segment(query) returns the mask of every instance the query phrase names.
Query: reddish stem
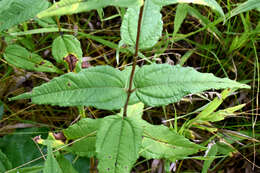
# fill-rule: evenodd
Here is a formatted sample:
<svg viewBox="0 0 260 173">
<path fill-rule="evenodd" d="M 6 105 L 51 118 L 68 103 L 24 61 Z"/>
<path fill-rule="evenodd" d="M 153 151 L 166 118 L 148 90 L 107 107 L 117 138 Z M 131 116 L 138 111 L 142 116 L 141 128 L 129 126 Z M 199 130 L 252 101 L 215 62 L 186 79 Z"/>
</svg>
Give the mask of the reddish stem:
<svg viewBox="0 0 260 173">
<path fill-rule="evenodd" d="M 137 33 L 136 39 L 135 52 L 133 61 L 132 70 L 130 76 L 129 83 L 129 87 L 127 91 L 127 98 L 126 102 L 124 106 L 123 117 L 126 117 L 127 115 L 127 108 L 130 98 L 130 97 L 132 93 L 132 89 L 133 81 L 135 70 L 137 64 L 138 50 L 140 37 L 141 25 L 142 18 L 143 14 L 143 6 L 141 6 L 139 14 L 138 22 Z"/>
</svg>

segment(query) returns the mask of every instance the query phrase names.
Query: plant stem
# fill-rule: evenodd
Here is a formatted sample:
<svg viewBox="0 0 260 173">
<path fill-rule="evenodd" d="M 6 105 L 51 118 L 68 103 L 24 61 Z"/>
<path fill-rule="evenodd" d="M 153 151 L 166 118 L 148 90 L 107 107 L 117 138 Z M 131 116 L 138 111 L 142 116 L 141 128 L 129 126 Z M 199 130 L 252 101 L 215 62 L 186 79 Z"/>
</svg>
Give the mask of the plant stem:
<svg viewBox="0 0 260 173">
<path fill-rule="evenodd" d="M 79 106 L 77 107 L 81 118 L 85 118 L 86 117 L 85 110 L 84 106 Z"/>
<path fill-rule="evenodd" d="M 127 115 L 127 108 L 130 98 L 130 97 L 132 93 L 132 89 L 133 79 L 134 75 L 137 62 L 138 52 L 139 40 L 140 38 L 141 24 L 143 13 L 143 6 L 141 6 L 140 9 L 138 21 L 137 32 L 136 40 L 135 51 L 133 62 L 132 69 L 130 76 L 129 83 L 129 87 L 127 91 L 127 98 L 126 102 L 124 106 L 123 117 L 126 117 Z"/>
</svg>

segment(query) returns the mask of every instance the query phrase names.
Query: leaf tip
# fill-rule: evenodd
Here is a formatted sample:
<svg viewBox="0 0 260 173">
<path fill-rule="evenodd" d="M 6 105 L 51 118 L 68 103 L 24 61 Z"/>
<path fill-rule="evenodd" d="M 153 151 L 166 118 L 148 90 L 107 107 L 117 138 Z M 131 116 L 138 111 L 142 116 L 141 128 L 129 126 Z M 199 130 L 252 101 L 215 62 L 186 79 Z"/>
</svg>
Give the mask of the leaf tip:
<svg viewBox="0 0 260 173">
<path fill-rule="evenodd" d="M 30 92 L 26 93 L 13 97 L 7 99 L 10 101 L 12 101 L 22 99 L 28 99 L 32 97 L 32 93 Z"/>
<path fill-rule="evenodd" d="M 251 86 L 246 84 L 242 84 L 241 83 L 240 88 L 248 89 L 251 89 Z"/>
</svg>

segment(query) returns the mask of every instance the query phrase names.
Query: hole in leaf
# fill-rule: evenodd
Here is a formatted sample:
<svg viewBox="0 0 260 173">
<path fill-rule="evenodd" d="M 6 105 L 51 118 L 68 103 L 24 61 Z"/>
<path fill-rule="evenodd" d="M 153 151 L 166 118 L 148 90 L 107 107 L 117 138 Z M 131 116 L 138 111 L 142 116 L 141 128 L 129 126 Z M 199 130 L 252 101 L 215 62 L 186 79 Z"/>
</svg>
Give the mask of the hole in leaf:
<svg viewBox="0 0 260 173">
<path fill-rule="evenodd" d="M 68 64 L 69 68 L 69 71 L 72 72 L 75 70 L 78 59 L 77 57 L 71 54 L 68 55 L 62 59 Z"/>
<path fill-rule="evenodd" d="M 71 84 L 69 81 L 67 84 L 70 88 Z"/>
</svg>

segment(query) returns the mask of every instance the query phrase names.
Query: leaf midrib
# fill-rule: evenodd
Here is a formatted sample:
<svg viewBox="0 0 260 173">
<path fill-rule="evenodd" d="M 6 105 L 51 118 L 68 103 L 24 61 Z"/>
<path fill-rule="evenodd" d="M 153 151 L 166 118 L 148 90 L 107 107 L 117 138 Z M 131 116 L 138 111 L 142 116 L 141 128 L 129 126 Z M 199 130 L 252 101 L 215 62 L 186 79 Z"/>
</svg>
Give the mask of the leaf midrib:
<svg viewBox="0 0 260 173">
<path fill-rule="evenodd" d="M 124 90 L 124 88 L 118 87 L 89 87 L 87 88 L 78 88 L 66 90 L 62 90 L 56 91 L 50 93 L 49 91 L 49 93 L 37 94 L 32 93 L 31 96 L 35 97 L 45 95 L 49 95 L 57 93 L 68 92 L 74 91 L 77 90 L 91 89 L 100 88 L 119 88 L 123 90 Z"/>
<path fill-rule="evenodd" d="M 177 85 L 175 86 L 187 84 L 193 83 L 191 84 L 196 83 L 210 83 L 212 82 L 216 84 L 217 83 L 227 83 L 232 84 L 235 82 L 231 81 L 207 81 L 203 80 L 201 81 L 188 81 L 182 82 L 182 81 L 166 82 L 168 83 L 164 82 L 161 82 L 157 84 L 148 85 L 139 87 L 137 86 L 136 85 L 136 89 L 140 89 L 150 87 L 164 86 L 167 85 Z M 221 86 L 218 88 L 222 88 Z M 134 84 L 137 85 L 139 84 Z M 210 88 L 212 87 L 207 87 Z M 242 85 L 241 83 L 240 85 Z"/>
</svg>

